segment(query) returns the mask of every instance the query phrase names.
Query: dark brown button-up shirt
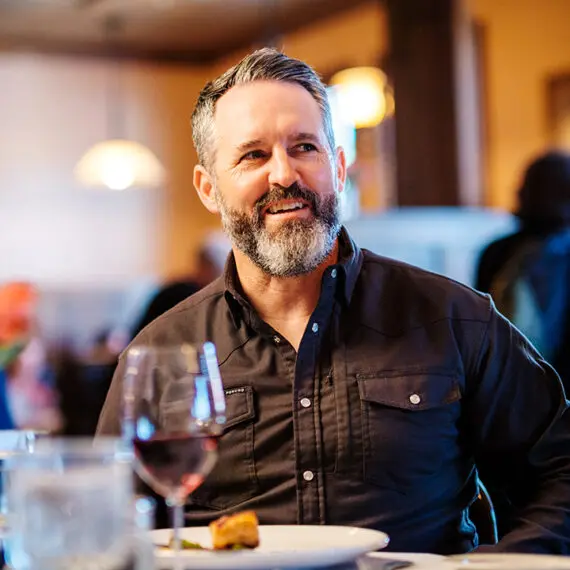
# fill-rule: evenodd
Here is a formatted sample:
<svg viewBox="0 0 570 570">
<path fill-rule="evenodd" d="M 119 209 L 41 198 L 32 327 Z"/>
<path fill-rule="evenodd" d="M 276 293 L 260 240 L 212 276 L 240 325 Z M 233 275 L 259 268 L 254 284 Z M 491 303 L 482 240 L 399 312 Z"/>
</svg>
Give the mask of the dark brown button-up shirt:
<svg viewBox="0 0 570 570">
<path fill-rule="evenodd" d="M 160 344 L 212 341 L 216 344 L 227 403 L 227 424 L 219 446 L 219 461 L 210 476 L 189 498 L 186 515 L 188 525 L 205 524 L 224 513 L 247 508 L 256 510 L 262 523 L 360 525 L 388 532 L 393 550 L 450 553 L 472 550 L 477 544 L 476 531 L 467 514 L 476 493 L 477 470 L 485 483 L 506 492 L 515 512 L 515 528 L 501 541 L 500 548 L 542 552 L 568 552 L 570 547 L 570 423 L 560 379 L 518 332 L 494 308 L 489 298 L 446 278 L 359 249 L 343 229 L 338 263 L 328 268 L 323 277 L 319 302 L 311 317 L 297 353 L 287 340 L 261 320 L 241 292 L 234 261 L 230 255 L 224 276 L 153 322 L 136 338 L 135 343 Z M 120 433 L 120 399 L 124 363 L 121 359 L 99 423 L 99 433 Z"/>
</svg>

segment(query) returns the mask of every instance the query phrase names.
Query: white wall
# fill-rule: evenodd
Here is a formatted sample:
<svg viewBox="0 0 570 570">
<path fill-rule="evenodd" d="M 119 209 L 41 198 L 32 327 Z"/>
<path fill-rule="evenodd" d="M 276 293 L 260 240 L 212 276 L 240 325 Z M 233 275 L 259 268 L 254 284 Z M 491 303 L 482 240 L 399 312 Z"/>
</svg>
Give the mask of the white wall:
<svg viewBox="0 0 570 570">
<path fill-rule="evenodd" d="M 367 216 L 348 222 L 346 226 L 358 245 L 384 256 L 400 260 L 433 272 L 439 273 L 473 287 L 475 280 L 475 272 L 482 249 L 492 241 L 515 230 L 517 226 L 516 218 L 507 213 L 486 208 L 456 207 L 411 207 L 385 211 L 380 214 Z"/>
<path fill-rule="evenodd" d="M 72 172 L 75 162 L 92 142 L 105 137 L 105 66 L 99 62 L 7 54 L 0 56 L 0 225 L 2 232 L 0 243 L 0 280 L 18 277 L 30 279 L 42 284 L 64 282 L 115 281 L 154 271 L 158 242 L 148 239 L 148 230 L 156 224 L 161 201 L 160 194 L 148 192 L 103 193 L 79 189 L 75 183 Z"/>
<path fill-rule="evenodd" d="M 72 175 L 75 163 L 90 145 L 108 137 L 106 104 L 109 81 L 112 77 L 108 63 L 98 60 L 7 53 L 0 55 L 0 279 L 29 278 L 41 285 L 114 285 L 144 276 L 175 271 L 176 262 L 170 254 L 174 241 L 182 251 L 178 264 L 189 264 L 189 251 L 202 230 L 201 211 L 193 207 L 191 178 L 194 161 L 188 119 L 202 76 L 199 70 L 127 64 L 121 66 L 126 124 L 124 135 L 148 145 L 164 162 L 170 175 L 168 184 L 158 192 L 135 190 L 120 192 L 89 191 L 78 187 Z"/>
</svg>

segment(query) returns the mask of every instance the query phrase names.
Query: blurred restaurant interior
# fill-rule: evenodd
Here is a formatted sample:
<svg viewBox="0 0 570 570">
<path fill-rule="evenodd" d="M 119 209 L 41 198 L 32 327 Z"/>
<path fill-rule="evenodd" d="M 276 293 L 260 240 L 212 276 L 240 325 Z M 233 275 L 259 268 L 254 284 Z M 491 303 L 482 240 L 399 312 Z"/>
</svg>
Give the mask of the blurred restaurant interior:
<svg viewBox="0 0 570 570">
<path fill-rule="evenodd" d="M 119 351 L 123 348 L 151 295 L 162 282 L 206 275 L 200 256 L 206 246 L 222 264 L 229 246 L 219 233 L 218 219 L 205 210 L 193 189 L 192 174 L 196 158 L 190 130 L 190 115 L 201 87 L 255 47 L 273 45 L 311 64 L 329 85 L 337 139 L 346 148 L 350 163 L 349 183 L 342 202 L 344 222 L 360 245 L 474 285 L 475 264 L 484 245 L 515 228 L 516 195 L 522 171 L 531 159 L 548 148 L 570 148 L 570 1 L 564 0 L 221 0 L 0 0 L 0 283 L 27 282 L 37 291 L 36 332 L 41 348 L 31 355 L 29 386 L 10 387 L 21 411 L 15 414 L 17 427 L 77 434 L 92 433 Z M 53 362 L 51 378 L 37 372 L 47 361 Z M 52 393 L 38 397 L 38 382 Z M 124 141 L 103 148 L 93 146 L 111 140 Z"/>
</svg>

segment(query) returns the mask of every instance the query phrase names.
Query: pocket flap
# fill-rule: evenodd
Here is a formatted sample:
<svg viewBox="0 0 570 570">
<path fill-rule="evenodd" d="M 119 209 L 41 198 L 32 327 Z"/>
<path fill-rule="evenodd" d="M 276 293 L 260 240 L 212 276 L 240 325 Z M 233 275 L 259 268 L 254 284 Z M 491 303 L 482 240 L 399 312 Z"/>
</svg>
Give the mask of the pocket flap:
<svg viewBox="0 0 570 570">
<path fill-rule="evenodd" d="M 458 401 L 461 397 L 459 386 L 456 376 L 452 375 L 431 374 L 427 373 L 402 375 L 391 375 L 387 377 L 380 373 L 376 376 L 357 377 L 361 400 L 413 411 L 419 411 L 442 406 Z"/>
<path fill-rule="evenodd" d="M 253 398 L 253 390 L 251 386 L 241 386 L 237 387 L 227 388 L 224 390 L 226 402 L 226 422 L 224 426 L 224 432 L 244 422 L 251 421 L 255 418 L 255 412 Z"/>
</svg>

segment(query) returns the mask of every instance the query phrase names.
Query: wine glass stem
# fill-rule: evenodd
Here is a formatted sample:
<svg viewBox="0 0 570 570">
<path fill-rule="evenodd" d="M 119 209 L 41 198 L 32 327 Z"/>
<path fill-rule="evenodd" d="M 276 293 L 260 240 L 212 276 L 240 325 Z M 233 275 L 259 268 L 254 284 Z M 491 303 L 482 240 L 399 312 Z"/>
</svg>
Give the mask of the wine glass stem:
<svg viewBox="0 0 570 570">
<path fill-rule="evenodd" d="M 184 502 L 177 499 L 168 499 L 167 502 L 168 506 L 172 508 L 173 522 L 173 539 L 174 559 L 173 570 L 182 570 L 182 557 L 180 556 L 181 548 L 181 530 L 184 526 Z"/>
</svg>

